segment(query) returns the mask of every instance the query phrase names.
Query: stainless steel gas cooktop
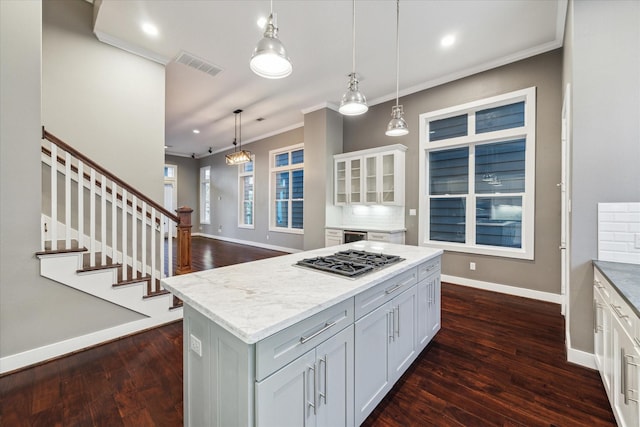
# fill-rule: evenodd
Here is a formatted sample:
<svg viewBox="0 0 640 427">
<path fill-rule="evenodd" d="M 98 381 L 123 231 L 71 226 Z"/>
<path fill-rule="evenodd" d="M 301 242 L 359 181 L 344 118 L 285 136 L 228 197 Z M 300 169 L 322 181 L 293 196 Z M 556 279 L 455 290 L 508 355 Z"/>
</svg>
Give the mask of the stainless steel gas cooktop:
<svg viewBox="0 0 640 427">
<path fill-rule="evenodd" d="M 338 252 L 332 255 L 305 259 L 298 261 L 296 265 L 352 278 L 358 277 L 369 272 L 375 271 L 405 259 L 398 256 L 379 253 L 375 253 L 357 250 L 347 250 Z"/>
</svg>

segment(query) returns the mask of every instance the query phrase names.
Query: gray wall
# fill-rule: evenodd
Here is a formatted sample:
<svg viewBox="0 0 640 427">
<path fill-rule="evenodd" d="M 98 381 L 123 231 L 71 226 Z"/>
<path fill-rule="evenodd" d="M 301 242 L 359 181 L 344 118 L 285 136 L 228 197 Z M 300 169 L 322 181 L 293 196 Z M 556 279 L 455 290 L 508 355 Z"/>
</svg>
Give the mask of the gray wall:
<svg viewBox="0 0 640 427">
<path fill-rule="evenodd" d="M 248 144 L 242 146 L 255 155 L 255 198 L 254 202 L 255 206 L 254 229 L 238 228 L 238 167 L 225 165 L 225 156 L 230 150 L 200 159 L 198 169 L 205 166 L 211 166 L 212 186 L 212 199 L 211 225 L 200 224 L 199 213 L 199 205 L 194 206 L 193 232 L 253 242 L 285 248 L 302 249 L 304 236 L 299 234 L 276 232 L 270 232 L 268 224 L 269 212 L 269 151 L 275 149 L 297 144 L 304 142 L 304 129 L 300 127 L 271 137 Z M 305 170 L 311 165 L 305 164 Z"/>
<path fill-rule="evenodd" d="M 410 131 L 409 135 L 398 137 L 388 137 L 384 134 L 390 115 L 392 102 L 376 105 L 363 116 L 344 118 L 344 151 L 347 152 L 400 142 L 408 147 L 406 158 L 406 242 L 415 246 L 418 242 L 418 220 L 421 208 L 418 204 L 419 188 L 419 133 L 418 116 L 423 113 L 533 86 L 537 86 L 536 167 L 535 259 L 531 261 L 449 252 L 443 256 L 443 274 L 553 293 L 560 293 L 560 254 L 558 249 L 560 234 L 560 195 L 556 185 L 560 179 L 561 83 L 562 55 L 560 49 L 400 98 Z M 476 261 L 477 271 L 469 271 L 469 261 Z M 418 216 L 408 216 L 409 209 L 418 209 Z"/>
<path fill-rule="evenodd" d="M 195 210 L 192 219 L 193 223 L 196 224 L 196 212 L 199 208 L 198 201 L 199 196 L 198 192 L 199 180 L 199 174 L 198 161 L 188 157 L 175 156 L 171 155 L 165 155 L 165 164 L 176 165 L 178 173 L 177 178 L 177 207 L 187 206 Z"/>
<path fill-rule="evenodd" d="M 569 17 L 573 31 L 568 33 L 568 41 L 564 62 L 571 64 L 565 76 L 565 83 L 572 83 L 572 137 L 572 218 L 570 305 L 570 331 L 572 348 L 593 352 L 592 317 L 592 259 L 597 258 L 597 202 L 640 202 L 640 1 L 575 1 Z"/>
<path fill-rule="evenodd" d="M 342 153 L 343 145 L 343 117 L 339 113 L 326 108 L 306 114 L 304 121 L 305 155 L 305 168 L 304 183 L 305 191 L 304 224 L 305 229 L 304 240 L 304 250 L 310 250 L 325 246 L 325 227 L 328 210 L 340 209 L 333 206 L 333 154 Z"/>
<path fill-rule="evenodd" d="M 41 170 L 40 151 L 41 93 L 42 6 L 40 1 L 0 1 L 0 195 L 0 358 L 110 327 L 139 318 L 137 314 L 86 294 L 39 277 L 39 264 L 34 255 L 40 248 Z"/>
<path fill-rule="evenodd" d="M 50 132 L 91 158 L 98 160 L 101 165 L 157 202 L 163 203 L 162 183 L 164 156 L 165 73 L 163 66 L 98 41 L 92 32 L 93 6 L 84 0 L 48 0 L 43 3 L 43 10 L 42 105 L 43 123 Z"/>
</svg>

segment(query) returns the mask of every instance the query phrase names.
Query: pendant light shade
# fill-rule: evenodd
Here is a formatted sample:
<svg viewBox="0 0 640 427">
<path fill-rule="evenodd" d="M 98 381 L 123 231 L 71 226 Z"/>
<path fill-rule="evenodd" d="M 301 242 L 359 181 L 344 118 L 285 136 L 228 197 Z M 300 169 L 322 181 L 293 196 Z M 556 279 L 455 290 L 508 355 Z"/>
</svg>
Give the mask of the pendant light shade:
<svg viewBox="0 0 640 427">
<path fill-rule="evenodd" d="M 392 117 L 391 121 L 387 124 L 387 129 L 385 133 L 388 136 L 400 136 L 408 134 L 409 130 L 406 122 L 404 119 L 404 115 L 403 106 L 398 104 L 399 92 L 399 0 L 396 0 L 397 10 L 397 15 L 396 48 L 396 105 L 392 107 L 391 117 Z"/>
<path fill-rule="evenodd" d="M 273 3 L 271 0 L 271 11 L 268 19 L 263 37 L 256 46 L 250 62 L 250 68 L 256 74 L 262 77 L 272 79 L 279 79 L 289 76 L 292 72 L 292 65 L 284 46 L 278 37 L 278 29 L 274 23 Z"/>
<path fill-rule="evenodd" d="M 342 97 L 339 109 L 337 110 L 344 115 L 359 115 L 364 113 L 369 109 L 364 94 L 360 91 L 358 86 L 359 84 L 355 70 L 355 0 L 353 0 L 353 17 L 352 34 L 353 38 L 352 49 L 352 71 L 349 75 L 349 81 L 347 90 Z"/>
<path fill-rule="evenodd" d="M 241 116 L 242 110 L 238 109 L 233 112 L 235 116 L 235 120 L 234 127 L 235 134 L 233 142 L 234 148 L 234 152 L 226 155 L 225 160 L 227 165 L 237 165 L 249 162 L 251 161 L 251 152 L 246 150 L 242 150 L 241 141 Z M 237 148 L 239 142 L 239 151 L 236 150 Z"/>
<path fill-rule="evenodd" d="M 400 136 L 408 134 L 409 132 L 407 124 L 404 118 L 403 105 L 392 106 L 392 112 L 391 114 L 392 118 L 388 124 L 386 132 L 385 132 L 387 136 Z"/>
<path fill-rule="evenodd" d="M 339 109 L 339 112 L 344 115 L 357 115 L 365 113 L 368 109 L 368 108 L 365 96 L 359 90 L 359 82 L 355 72 L 349 74 L 348 90 L 343 94 Z"/>
</svg>

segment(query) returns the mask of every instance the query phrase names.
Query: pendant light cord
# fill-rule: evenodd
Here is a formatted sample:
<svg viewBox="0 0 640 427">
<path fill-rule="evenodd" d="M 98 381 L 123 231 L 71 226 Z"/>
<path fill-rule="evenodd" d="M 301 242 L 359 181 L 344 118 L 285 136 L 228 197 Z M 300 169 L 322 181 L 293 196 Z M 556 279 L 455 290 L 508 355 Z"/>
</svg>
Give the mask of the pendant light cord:
<svg viewBox="0 0 640 427">
<path fill-rule="evenodd" d="M 396 0 L 397 6 L 397 18 L 396 45 L 396 107 L 398 107 L 399 101 L 398 103 L 399 93 L 399 0 Z"/>
<path fill-rule="evenodd" d="M 352 11 L 353 18 L 352 33 L 352 40 L 353 44 L 352 49 L 352 71 L 355 78 L 355 65 L 356 49 L 355 45 L 356 41 L 356 32 L 355 25 L 356 27 L 355 6 L 355 0 L 353 0 Z"/>
</svg>

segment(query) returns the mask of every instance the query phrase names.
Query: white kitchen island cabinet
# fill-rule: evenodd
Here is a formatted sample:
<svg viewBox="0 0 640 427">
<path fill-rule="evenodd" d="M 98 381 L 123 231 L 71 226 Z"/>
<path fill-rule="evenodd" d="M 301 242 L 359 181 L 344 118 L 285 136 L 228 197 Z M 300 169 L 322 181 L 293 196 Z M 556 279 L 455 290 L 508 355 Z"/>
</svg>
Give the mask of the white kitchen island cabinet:
<svg viewBox="0 0 640 427">
<path fill-rule="evenodd" d="M 356 425 L 362 423 L 388 392 L 397 380 L 417 356 L 416 333 L 416 286 L 413 285 L 392 300 L 355 322 L 355 384 Z"/>
<path fill-rule="evenodd" d="M 437 249 L 364 241 L 163 279 L 163 285 L 184 301 L 184 422 L 186 426 L 330 427 L 359 425 L 376 404 L 371 400 L 363 412 L 355 401 L 358 392 L 366 389 L 368 380 L 386 376 L 385 391 L 374 396 L 379 401 L 417 356 L 422 346 L 418 342 L 419 315 L 418 280 L 430 264 L 439 260 L 442 251 Z M 400 256 L 401 260 L 386 267 L 352 279 L 295 266 L 296 262 L 305 258 L 328 255 L 348 248 Z M 374 319 L 374 313 L 381 313 L 382 321 L 371 335 L 364 333 L 368 319 Z M 373 361 L 383 356 L 381 367 Z M 378 347 L 390 350 L 378 352 Z"/>
<path fill-rule="evenodd" d="M 303 425 L 309 427 L 328 427 L 353 426 L 353 325 L 351 325 L 272 375 L 256 384 L 256 426 L 288 426 Z"/>
</svg>

